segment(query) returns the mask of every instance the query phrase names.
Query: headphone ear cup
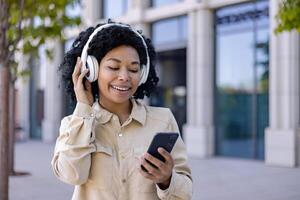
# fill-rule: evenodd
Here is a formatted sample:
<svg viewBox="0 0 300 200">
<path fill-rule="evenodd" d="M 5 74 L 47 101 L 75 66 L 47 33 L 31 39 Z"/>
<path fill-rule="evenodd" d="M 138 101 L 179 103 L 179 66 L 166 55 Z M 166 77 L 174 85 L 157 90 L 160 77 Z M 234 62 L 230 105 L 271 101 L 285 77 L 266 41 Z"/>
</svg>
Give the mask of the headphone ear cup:
<svg viewBox="0 0 300 200">
<path fill-rule="evenodd" d="M 97 59 L 93 56 L 88 56 L 87 58 L 86 65 L 89 70 L 89 72 L 88 76 L 85 77 L 91 82 L 93 82 L 97 80 L 98 76 L 99 65 Z"/>
<path fill-rule="evenodd" d="M 146 82 L 147 81 L 143 79 L 145 79 L 145 70 L 146 66 L 144 65 L 142 65 L 141 72 L 140 80 L 139 85 L 140 85 Z"/>
</svg>

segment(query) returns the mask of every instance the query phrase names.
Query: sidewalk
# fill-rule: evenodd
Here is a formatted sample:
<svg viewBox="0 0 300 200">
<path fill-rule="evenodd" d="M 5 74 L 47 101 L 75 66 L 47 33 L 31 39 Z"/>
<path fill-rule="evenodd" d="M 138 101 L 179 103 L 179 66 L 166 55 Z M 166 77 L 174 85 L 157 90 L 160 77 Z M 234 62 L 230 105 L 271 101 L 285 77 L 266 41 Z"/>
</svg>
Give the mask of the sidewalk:
<svg viewBox="0 0 300 200">
<path fill-rule="evenodd" d="M 218 158 L 204 159 L 205 160 L 191 158 L 190 162 L 192 169 L 194 181 L 194 191 L 193 200 L 287 200 L 300 200 L 300 168 L 287 168 L 266 166 L 262 161 L 245 160 L 237 159 Z M 36 141 L 29 141 L 16 144 L 15 171 L 25 171 L 32 174 L 28 176 L 10 177 L 10 200 L 67 200 L 71 199 L 73 187 L 63 183 L 57 180 L 52 173 L 50 163 L 53 152 L 54 144 L 49 144 Z"/>
</svg>

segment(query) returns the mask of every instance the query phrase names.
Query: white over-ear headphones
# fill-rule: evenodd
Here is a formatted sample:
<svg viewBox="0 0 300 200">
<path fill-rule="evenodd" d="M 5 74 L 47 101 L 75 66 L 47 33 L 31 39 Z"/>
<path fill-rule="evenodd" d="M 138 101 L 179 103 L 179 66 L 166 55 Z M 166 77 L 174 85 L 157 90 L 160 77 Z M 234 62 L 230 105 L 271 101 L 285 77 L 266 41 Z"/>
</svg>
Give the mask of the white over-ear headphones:
<svg viewBox="0 0 300 200">
<path fill-rule="evenodd" d="M 87 54 L 88 47 L 90 42 L 96 34 L 100 31 L 104 29 L 112 26 L 116 26 L 128 28 L 132 31 L 139 37 L 140 37 L 145 48 L 146 55 L 147 59 L 147 61 L 146 65 L 142 65 L 141 68 L 141 76 L 139 84 L 140 85 L 146 82 L 149 73 L 150 65 L 150 60 L 148 52 L 148 49 L 145 41 L 141 34 L 127 25 L 116 23 L 110 23 L 97 27 L 94 31 L 89 37 L 88 41 L 87 42 L 83 48 L 81 56 L 82 64 L 81 72 L 88 68 L 89 70 L 88 76 L 87 74 L 86 77 L 90 82 L 93 82 L 97 80 L 98 76 L 99 65 L 97 60 L 94 56 L 90 55 Z"/>
</svg>

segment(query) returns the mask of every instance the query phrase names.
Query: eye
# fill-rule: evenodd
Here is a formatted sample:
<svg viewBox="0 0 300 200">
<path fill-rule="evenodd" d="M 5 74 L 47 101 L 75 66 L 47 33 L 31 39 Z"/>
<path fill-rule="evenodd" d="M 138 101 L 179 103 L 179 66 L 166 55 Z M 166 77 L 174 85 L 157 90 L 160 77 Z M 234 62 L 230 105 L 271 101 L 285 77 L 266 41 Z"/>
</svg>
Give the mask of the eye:
<svg viewBox="0 0 300 200">
<path fill-rule="evenodd" d="M 119 68 L 118 67 L 108 66 L 109 69 L 115 71 L 117 71 Z"/>
<path fill-rule="evenodd" d="M 136 73 L 140 70 L 136 69 L 129 69 L 129 71 L 133 73 Z"/>
</svg>

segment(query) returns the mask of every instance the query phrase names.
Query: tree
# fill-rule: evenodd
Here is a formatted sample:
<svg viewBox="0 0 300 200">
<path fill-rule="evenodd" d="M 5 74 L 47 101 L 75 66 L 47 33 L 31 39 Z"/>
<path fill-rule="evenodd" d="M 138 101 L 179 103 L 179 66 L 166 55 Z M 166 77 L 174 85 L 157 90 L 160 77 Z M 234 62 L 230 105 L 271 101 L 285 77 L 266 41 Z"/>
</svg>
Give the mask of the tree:
<svg viewBox="0 0 300 200">
<path fill-rule="evenodd" d="M 38 50 L 40 46 L 44 44 L 47 39 L 57 39 L 64 40 L 63 29 L 68 26 L 77 25 L 81 24 L 79 16 L 69 16 L 66 11 L 66 7 L 71 7 L 76 4 L 80 4 L 80 0 L 62 0 L 58 1 L 44 0 L 0 0 L 0 84 L 0 166 L 0 200 L 8 200 L 8 176 L 9 166 L 8 160 L 9 120 L 9 105 L 14 103 L 9 100 L 9 81 L 13 85 L 18 76 L 24 74 L 24 71 L 18 70 L 15 58 L 17 52 L 35 57 L 38 56 Z M 51 57 L 51 49 L 46 49 L 47 56 Z"/>
<path fill-rule="evenodd" d="M 284 0 L 280 5 L 278 13 L 276 17 L 278 22 L 278 26 L 275 31 L 278 33 L 281 32 L 286 31 L 290 31 L 294 29 L 296 29 L 299 33 L 300 31 L 300 0 Z"/>
</svg>

